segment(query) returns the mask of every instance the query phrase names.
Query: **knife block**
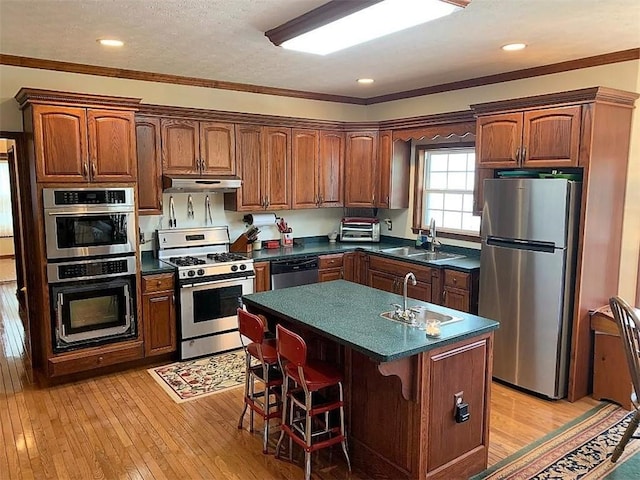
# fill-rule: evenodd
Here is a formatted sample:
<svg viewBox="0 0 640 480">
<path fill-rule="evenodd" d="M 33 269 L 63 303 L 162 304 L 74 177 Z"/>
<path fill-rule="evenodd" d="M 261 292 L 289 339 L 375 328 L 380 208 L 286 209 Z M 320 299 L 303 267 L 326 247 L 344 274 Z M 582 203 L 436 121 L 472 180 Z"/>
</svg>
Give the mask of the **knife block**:
<svg viewBox="0 0 640 480">
<path fill-rule="evenodd" d="M 252 252 L 252 243 L 250 243 L 246 235 L 243 233 L 231 244 L 229 248 L 230 252 L 237 253 L 248 253 Z"/>
</svg>

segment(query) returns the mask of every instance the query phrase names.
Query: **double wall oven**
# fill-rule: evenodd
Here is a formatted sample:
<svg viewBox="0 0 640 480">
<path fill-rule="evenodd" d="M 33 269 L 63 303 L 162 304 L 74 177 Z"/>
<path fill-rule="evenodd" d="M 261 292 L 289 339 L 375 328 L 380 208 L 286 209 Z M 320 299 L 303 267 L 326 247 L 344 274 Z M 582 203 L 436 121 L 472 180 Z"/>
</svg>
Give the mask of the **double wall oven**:
<svg viewBox="0 0 640 480">
<path fill-rule="evenodd" d="M 54 353 L 131 339 L 137 337 L 136 304 L 136 235 L 135 208 L 133 187 L 115 188 L 61 188 L 43 189 L 43 196 L 47 260 L 47 276 L 49 287 Z"/>
</svg>

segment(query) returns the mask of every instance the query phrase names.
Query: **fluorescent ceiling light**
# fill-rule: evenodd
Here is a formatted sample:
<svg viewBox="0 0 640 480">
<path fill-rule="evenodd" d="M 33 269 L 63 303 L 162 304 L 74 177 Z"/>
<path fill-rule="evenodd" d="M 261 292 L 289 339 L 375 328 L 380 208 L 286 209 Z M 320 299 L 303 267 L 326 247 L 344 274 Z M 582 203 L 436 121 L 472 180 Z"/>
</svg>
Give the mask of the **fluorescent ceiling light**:
<svg viewBox="0 0 640 480">
<path fill-rule="evenodd" d="M 274 43 L 288 49 L 323 55 L 331 53 L 448 15 L 468 4 L 468 0 L 383 0 L 375 2 L 365 2 L 373 5 L 339 18 L 329 18 L 329 23 L 322 25 L 306 17 L 313 16 L 315 11 L 310 12 L 281 26 L 271 30 L 266 34 Z M 296 22 L 301 23 L 299 19 L 308 20 L 310 27 L 298 25 L 296 33 Z M 326 7 L 339 7 L 338 2 L 331 2 L 316 10 Z M 343 5 L 351 3 L 342 1 Z M 277 32 L 280 29 L 288 31 Z M 319 19 L 321 15 L 315 14 Z"/>
<path fill-rule="evenodd" d="M 514 43 L 512 44 L 508 44 L 501 47 L 504 51 L 515 51 L 524 49 L 527 45 L 523 43 Z"/>
<path fill-rule="evenodd" d="M 374 79 L 368 78 L 361 78 L 356 81 L 360 84 L 370 84 L 374 83 Z"/>
<path fill-rule="evenodd" d="M 99 39 L 97 40 L 101 45 L 105 46 L 114 47 L 120 47 L 124 45 L 124 42 L 116 39 Z"/>
</svg>

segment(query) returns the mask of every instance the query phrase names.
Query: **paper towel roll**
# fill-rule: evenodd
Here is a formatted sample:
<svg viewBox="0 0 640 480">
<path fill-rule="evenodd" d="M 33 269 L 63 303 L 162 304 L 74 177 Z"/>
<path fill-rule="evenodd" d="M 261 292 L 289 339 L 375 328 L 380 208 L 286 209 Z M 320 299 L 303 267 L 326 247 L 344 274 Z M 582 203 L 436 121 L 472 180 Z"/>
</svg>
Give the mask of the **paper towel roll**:
<svg viewBox="0 0 640 480">
<path fill-rule="evenodd" d="M 249 214 L 245 216 L 246 222 L 251 225 L 257 226 L 274 225 L 277 220 L 275 213 L 260 213 L 258 214 Z"/>
</svg>

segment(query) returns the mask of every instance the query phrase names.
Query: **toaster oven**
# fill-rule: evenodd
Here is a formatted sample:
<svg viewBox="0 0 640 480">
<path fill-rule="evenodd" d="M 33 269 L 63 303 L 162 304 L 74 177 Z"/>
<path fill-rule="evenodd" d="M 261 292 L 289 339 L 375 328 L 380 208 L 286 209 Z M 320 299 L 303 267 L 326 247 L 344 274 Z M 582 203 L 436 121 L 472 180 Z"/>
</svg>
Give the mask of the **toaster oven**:
<svg viewBox="0 0 640 480">
<path fill-rule="evenodd" d="M 341 242 L 380 242 L 380 226 L 378 218 L 358 217 L 346 217 L 341 220 L 339 232 Z"/>
</svg>

